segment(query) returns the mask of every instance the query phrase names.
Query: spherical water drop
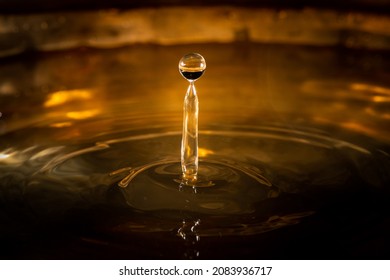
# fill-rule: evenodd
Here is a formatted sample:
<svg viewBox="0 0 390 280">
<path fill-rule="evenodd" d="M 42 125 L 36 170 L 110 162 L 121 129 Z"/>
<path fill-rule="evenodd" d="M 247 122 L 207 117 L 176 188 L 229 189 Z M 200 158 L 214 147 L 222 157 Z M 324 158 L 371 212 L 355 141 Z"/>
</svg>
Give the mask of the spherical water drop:
<svg viewBox="0 0 390 280">
<path fill-rule="evenodd" d="M 179 62 L 179 70 L 183 77 L 189 81 L 191 82 L 195 81 L 202 76 L 206 68 L 206 64 L 205 60 L 203 56 L 197 53 L 191 53 L 184 55 Z"/>
</svg>

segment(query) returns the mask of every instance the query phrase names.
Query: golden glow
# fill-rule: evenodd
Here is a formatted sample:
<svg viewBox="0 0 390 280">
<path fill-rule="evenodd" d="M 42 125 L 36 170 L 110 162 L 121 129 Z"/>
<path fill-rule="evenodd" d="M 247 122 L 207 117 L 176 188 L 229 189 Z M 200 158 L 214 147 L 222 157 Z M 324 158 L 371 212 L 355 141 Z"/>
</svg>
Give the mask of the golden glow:
<svg viewBox="0 0 390 280">
<path fill-rule="evenodd" d="M 72 122 L 59 122 L 57 123 L 51 124 L 50 127 L 59 128 L 68 127 L 72 126 Z"/>
<path fill-rule="evenodd" d="M 199 158 L 200 157 L 208 157 L 206 156 L 211 155 L 215 153 L 211 150 L 206 149 L 204 148 L 200 148 L 199 146 L 198 151 Z"/>
<path fill-rule="evenodd" d="M 364 91 L 370 91 L 381 94 L 390 95 L 390 89 L 382 87 L 370 85 L 366 84 L 354 83 L 350 85 L 353 90 Z"/>
<path fill-rule="evenodd" d="M 342 127 L 356 131 L 362 133 L 370 135 L 374 135 L 376 131 L 368 127 L 358 123 L 354 122 L 343 122 L 345 123 L 341 123 L 341 127 Z"/>
<path fill-rule="evenodd" d="M 378 94 L 372 96 L 372 101 L 378 103 L 386 102 L 390 102 L 390 89 L 382 87 L 365 84 L 353 83 L 355 84 L 351 84 L 351 89 L 358 91 L 367 91 L 371 93 Z"/>
<path fill-rule="evenodd" d="M 378 96 L 373 96 L 372 101 L 376 102 L 377 103 L 390 102 L 390 96 L 384 96 L 376 95 Z"/>
<path fill-rule="evenodd" d="M 44 107 L 51 107 L 61 105 L 68 102 L 76 100 L 86 100 L 91 99 L 93 95 L 91 91 L 87 89 L 73 89 L 75 90 L 70 90 L 58 91 L 53 93 L 49 95 L 45 103 L 44 102 Z"/>
<path fill-rule="evenodd" d="M 91 109 L 93 110 L 76 111 L 68 112 L 67 111 L 66 116 L 71 119 L 78 120 L 90 118 L 96 116 L 100 111 L 96 109 Z"/>
<path fill-rule="evenodd" d="M 23 157 L 22 157 L 19 155 L 18 155 L 17 151 L 12 150 L 10 149 L 6 149 L 8 150 L 0 151 L 0 161 L 1 163 L 10 164 L 19 164 L 24 161 Z"/>
<path fill-rule="evenodd" d="M 389 120 L 390 118 L 390 113 L 379 113 L 374 110 L 371 108 L 367 108 L 366 107 L 365 112 L 368 114 L 375 117 L 381 118 L 385 120 Z"/>
<path fill-rule="evenodd" d="M 1 153 L 0 154 L 0 161 L 3 160 L 4 160 L 10 157 L 10 155 L 9 154 Z"/>
</svg>

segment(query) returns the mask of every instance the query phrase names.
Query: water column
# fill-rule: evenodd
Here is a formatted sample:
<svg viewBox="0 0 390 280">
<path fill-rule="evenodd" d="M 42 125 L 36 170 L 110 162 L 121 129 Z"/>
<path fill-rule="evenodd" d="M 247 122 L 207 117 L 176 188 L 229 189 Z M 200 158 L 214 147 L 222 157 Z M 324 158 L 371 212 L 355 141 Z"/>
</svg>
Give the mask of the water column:
<svg viewBox="0 0 390 280">
<path fill-rule="evenodd" d="M 182 75 L 189 83 L 189 85 L 185 96 L 183 110 L 183 127 L 181 149 L 181 164 L 184 183 L 192 185 L 197 181 L 198 167 L 198 125 L 199 103 L 197 94 L 194 82 L 203 75 L 206 68 L 206 63 L 204 58 L 200 54 L 194 53 L 189 53 L 182 57 L 179 63 L 179 70 Z"/>
</svg>

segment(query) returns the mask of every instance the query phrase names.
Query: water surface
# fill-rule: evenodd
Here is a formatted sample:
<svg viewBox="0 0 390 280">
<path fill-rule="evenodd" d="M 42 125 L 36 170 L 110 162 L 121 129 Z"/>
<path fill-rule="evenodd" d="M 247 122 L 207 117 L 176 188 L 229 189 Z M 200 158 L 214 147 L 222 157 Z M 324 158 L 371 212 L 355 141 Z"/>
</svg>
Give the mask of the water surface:
<svg viewBox="0 0 390 280">
<path fill-rule="evenodd" d="M 3 59 L 0 69 L 0 203 L 0 233 L 2 244 L 1 258 L 61 259 L 223 258 L 234 259 L 254 258 L 297 259 L 388 258 L 390 149 L 389 121 L 390 79 L 388 52 L 346 50 L 333 48 L 288 46 L 240 43 L 236 44 L 205 44 L 186 46 L 156 46 L 144 45 L 104 50 L 80 49 L 69 51 L 34 54 Z M 180 148 L 183 100 L 187 85 L 177 70 L 178 58 L 190 51 L 202 52 L 208 63 L 207 73 L 196 83 L 200 104 L 199 127 L 200 177 L 207 183 L 193 188 L 180 183 Z"/>
</svg>

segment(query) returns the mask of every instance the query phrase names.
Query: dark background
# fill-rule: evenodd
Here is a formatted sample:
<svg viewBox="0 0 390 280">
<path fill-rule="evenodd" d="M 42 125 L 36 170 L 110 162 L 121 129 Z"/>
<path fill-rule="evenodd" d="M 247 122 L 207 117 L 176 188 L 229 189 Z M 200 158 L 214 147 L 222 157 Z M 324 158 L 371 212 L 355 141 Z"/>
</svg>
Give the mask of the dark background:
<svg viewBox="0 0 390 280">
<path fill-rule="evenodd" d="M 276 8 L 294 8 L 298 9 L 305 8 L 321 8 L 341 10 L 362 11 L 380 13 L 390 13 L 390 0 L 348 0 L 344 1 L 334 0 L 321 0 L 317 1 L 309 0 L 247 0 L 195 0 L 191 1 L 169 0 L 103 0 L 66 0 L 62 1 L 42 0 L 0 0 L 0 13 L 26 13 L 47 12 L 71 10 L 81 10 L 104 9 L 114 8 L 125 9 L 143 7 L 147 7 L 178 6 L 176 5 L 184 6 L 199 5 L 208 6 L 223 5 L 267 7 Z"/>
</svg>

